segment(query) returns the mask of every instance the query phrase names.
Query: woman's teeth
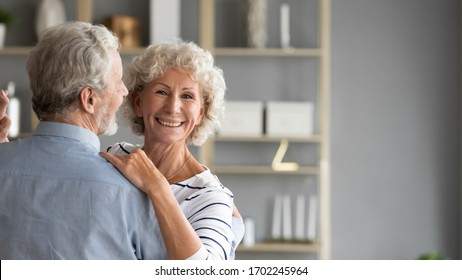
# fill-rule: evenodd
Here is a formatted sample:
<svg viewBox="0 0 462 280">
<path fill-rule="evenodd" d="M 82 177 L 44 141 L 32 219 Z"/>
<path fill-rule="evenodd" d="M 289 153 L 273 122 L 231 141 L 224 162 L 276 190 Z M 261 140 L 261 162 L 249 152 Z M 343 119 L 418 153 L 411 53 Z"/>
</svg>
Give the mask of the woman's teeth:
<svg viewBox="0 0 462 280">
<path fill-rule="evenodd" d="M 160 124 L 161 124 L 165 126 L 173 127 L 177 127 L 181 125 L 181 122 L 170 122 L 159 120 L 158 120 Z"/>
</svg>

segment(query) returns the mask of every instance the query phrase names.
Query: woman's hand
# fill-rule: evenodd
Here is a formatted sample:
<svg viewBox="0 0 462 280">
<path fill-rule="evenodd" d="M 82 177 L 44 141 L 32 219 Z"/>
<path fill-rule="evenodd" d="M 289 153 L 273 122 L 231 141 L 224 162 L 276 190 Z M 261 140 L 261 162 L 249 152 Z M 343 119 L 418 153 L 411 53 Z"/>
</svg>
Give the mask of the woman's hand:
<svg viewBox="0 0 462 280">
<path fill-rule="evenodd" d="M 185 259 L 198 252 L 202 245 L 201 241 L 187 220 L 171 190 L 168 182 L 147 156 L 143 150 L 138 149 L 127 155 L 115 155 L 105 152 L 101 152 L 100 155 L 111 163 L 134 185 L 146 193 L 150 197 L 157 219 L 169 259 Z"/>
<path fill-rule="evenodd" d="M 242 217 L 239 211 L 238 210 L 238 209 L 234 203 L 233 201 L 233 210 L 232 215 L 235 217 L 242 219 Z"/>
<path fill-rule="evenodd" d="M 115 155 L 105 152 L 100 152 L 100 155 L 112 164 L 134 185 L 149 195 L 152 191 L 153 182 L 162 183 L 167 186 L 169 185 L 165 178 L 158 170 L 153 163 L 147 156 L 143 150 L 138 149 L 127 155 Z"/>
<path fill-rule="evenodd" d="M 11 125 L 11 121 L 6 114 L 7 107 L 9 102 L 6 92 L 2 89 L 0 92 L 0 143 L 9 142 L 8 137 L 8 131 Z"/>
</svg>

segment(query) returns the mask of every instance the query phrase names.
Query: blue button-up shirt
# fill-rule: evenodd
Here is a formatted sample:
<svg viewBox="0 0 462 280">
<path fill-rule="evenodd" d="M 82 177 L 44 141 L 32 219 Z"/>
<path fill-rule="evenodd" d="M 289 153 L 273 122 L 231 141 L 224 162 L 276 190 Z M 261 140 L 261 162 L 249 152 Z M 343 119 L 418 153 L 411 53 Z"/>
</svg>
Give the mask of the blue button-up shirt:
<svg viewBox="0 0 462 280">
<path fill-rule="evenodd" d="M 0 259 L 166 259 L 166 254 L 152 206 L 148 197 L 129 183 L 112 165 L 99 156 L 100 144 L 98 137 L 93 133 L 81 127 L 56 122 L 40 122 L 33 136 L 27 139 L 0 144 Z"/>
</svg>

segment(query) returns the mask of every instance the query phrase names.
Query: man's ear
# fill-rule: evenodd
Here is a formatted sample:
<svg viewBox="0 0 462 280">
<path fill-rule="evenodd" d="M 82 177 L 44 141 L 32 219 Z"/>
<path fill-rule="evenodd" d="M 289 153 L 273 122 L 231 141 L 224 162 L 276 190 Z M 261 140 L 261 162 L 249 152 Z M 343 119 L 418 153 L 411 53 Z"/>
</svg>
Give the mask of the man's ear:
<svg viewBox="0 0 462 280">
<path fill-rule="evenodd" d="M 95 113 L 96 95 L 97 94 L 91 87 L 87 86 L 81 90 L 79 95 L 80 107 L 85 111 L 91 114 Z"/>
</svg>

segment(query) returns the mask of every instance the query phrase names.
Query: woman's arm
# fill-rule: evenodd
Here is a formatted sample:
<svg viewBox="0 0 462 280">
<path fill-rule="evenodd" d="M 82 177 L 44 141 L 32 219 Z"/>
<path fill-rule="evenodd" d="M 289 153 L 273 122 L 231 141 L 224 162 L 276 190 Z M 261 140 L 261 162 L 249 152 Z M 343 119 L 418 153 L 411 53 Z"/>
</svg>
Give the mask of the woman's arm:
<svg viewBox="0 0 462 280">
<path fill-rule="evenodd" d="M 142 150 L 139 149 L 134 151 L 129 155 L 112 155 L 102 151 L 101 156 L 110 162 L 129 180 L 137 187 L 148 195 L 152 202 L 156 215 L 167 252 L 169 259 L 185 259 L 197 253 L 203 244 L 183 213 L 178 203 L 171 190 L 168 182 Z"/>
<path fill-rule="evenodd" d="M 237 245 L 237 241 L 234 233 L 232 211 L 232 194 L 226 190 L 221 188 L 221 186 L 215 185 L 215 181 L 205 182 L 210 185 L 202 190 L 194 193 L 184 203 L 189 205 L 183 208 L 189 222 L 207 249 L 207 259 L 219 259 L 228 260 L 234 258 L 234 250 Z M 188 187 L 198 187 L 198 185 L 190 186 Z"/>
</svg>

